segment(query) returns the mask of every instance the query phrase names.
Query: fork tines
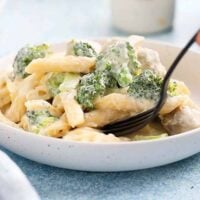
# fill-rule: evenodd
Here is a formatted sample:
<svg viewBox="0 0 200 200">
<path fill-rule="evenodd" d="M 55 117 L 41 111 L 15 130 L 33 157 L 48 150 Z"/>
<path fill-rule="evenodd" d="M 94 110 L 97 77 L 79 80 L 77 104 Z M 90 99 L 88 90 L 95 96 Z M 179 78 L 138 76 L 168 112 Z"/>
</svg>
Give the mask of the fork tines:
<svg viewBox="0 0 200 200">
<path fill-rule="evenodd" d="M 107 133 L 112 133 L 117 136 L 119 136 L 132 133 L 144 127 L 145 122 L 150 121 L 152 118 L 152 116 L 154 113 L 155 108 L 153 108 L 145 112 L 143 112 L 135 116 L 133 116 L 127 119 L 117 122 L 105 126 L 101 129 L 104 133 L 109 134 Z"/>
</svg>

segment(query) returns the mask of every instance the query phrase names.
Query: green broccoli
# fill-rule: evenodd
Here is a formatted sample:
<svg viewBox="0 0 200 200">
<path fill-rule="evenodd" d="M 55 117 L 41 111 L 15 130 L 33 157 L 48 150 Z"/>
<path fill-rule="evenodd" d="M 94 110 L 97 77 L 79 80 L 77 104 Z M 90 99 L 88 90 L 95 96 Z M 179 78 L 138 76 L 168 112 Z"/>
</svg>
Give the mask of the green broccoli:
<svg viewBox="0 0 200 200">
<path fill-rule="evenodd" d="M 90 73 L 90 74 L 85 75 L 82 77 L 77 89 L 77 94 L 76 98 L 78 102 L 82 105 L 83 109 L 88 110 L 90 110 L 94 108 L 93 102 L 96 97 L 103 95 L 106 87 L 104 81 L 102 81 L 101 77 L 98 75 L 94 73 Z"/>
<path fill-rule="evenodd" d="M 177 85 L 176 81 L 170 81 L 168 87 L 168 95 L 173 96 L 174 96 L 178 95 L 177 90 Z"/>
<path fill-rule="evenodd" d="M 136 98 L 143 98 L 151 100 L 157 101 L 160 95 L 163 78 L 159 75 L 152 72 L 154 71 L 149 70 L 145 70 L 139 75 L 134 77 L 133 82 L 129 85 L 128 92 L 130 96 L 134 96 Z M 168 93 L 170 96 L 174 96 L 175 94 L 176 89 L 176 85 L 174 82 L 170 82 L 168 89 Z"/>
<path fill-rule="evenodd" d="M 135 75 L 140 67 L 138 62 L 136 58 L 135 52 L 133 48 L 129 43 L 130 42 L 119 42 L 112 45 L 107 48 L 102 52 L 100 54 L 97 58 L 96 66 L 96 70 L 99 71 L 103 71 L 108 70 L 116 80 L 118 83 L 120 87 L 127 87 L 132 81 L 133 76 Z"/>
<path fill-rule="evenodd" d="M 98 56 L 97 55 L 97 54 L 93 47 L 89 44 L 85 42 L 75 42 L 73 46 L 73 51 L 74 55 L 79 56 L 94 57 Z"/>
<path fill-rule="evenodd" d="M 80 82 L 77 88 L 77 94 L 76 98 L 78 102 L 82 105 L 83 109 L 90 110 L 94 108 L 93 102 L 97 97 L 101 96 L 110 91 L 110 89 L 118 88 L 123 87 L 127 87 L 133 80 L 134 75 L 135 77 L 135 72 L 139 69 L 139 65 L 136 59 L 135 53 L 133 49 L 128 42 L 124 43 L 117 43 L 110 46 L 102 52 L 100 54 L 97 58 L 96 67 L 95 71 L 82 77 Z"/>
<path fill-rule="evenodd" d="M 77 101 L 81 104 L 84 110 L 90 110 L 94 108 L 93 101 L 98 97 L 104 95 L 107 89 L 117 87 L 117 82 L 109 75 L 111 74 L 106 71 L 101 71 L 103 72 L 94 72 L 83 76 L 77 88 L 77 93 L 76 97 Z"/>
<path fill-rule="evenodd" d="M 49 111 L 47 110 L 42 110 L 40 111 L 27 111 L 26 114 L 27 117 L 31 126 L 32 131 L 36 133 L 39 133 L 41 129 L 42 129 L 48 126 L 53 123 L 57 120 L 59 119 L 55 116 L 51 115 Z"/>
<path fill-rule="evenodd" d="M 76 88 L 79 82 L 80 76 L 79 74 L 71 73 L 52 73 L 52 74 L 48 79 L 46 84 L 50 94 L 54 97 L 55 96 L 61 92 L 68 91 L 68 90 Z"/>
<path fill-rule="evenodd" d="M 28 45 L 20 49 L 17 54 L 14 61 L 13 66 L 14 74 L 15 76 L 20 78 L 24 78 L 29 75 L 25 72 L 25 70 L 26 66 L 33 60 L 38 58 L 42 58 L 46 56 L 49 53 L 48 48 L 49 48 L 48 45 L 44 44 L 40 44 L 42 45 L 32 46 L 30 46 Z"/>
<path fill-rule="evenodd" d="M 128 66 L 130 69 L 134 74 L 135 75 L 137 75 L 140 70 L 139 62 L 138 62 L 134 48 L 131 46 L 129 42 L 126 42 L 126 45 L 128 53 L 129 61 Z"/>
<path fill-rule="evenodd" d="M 48 87 L 49 92 L 53 97 L 57 95 L 58 93 L 59 95 L 60 90 L 59 92 L 59 87 L 64 80 L 65 76 L 65 73 L 52 73 L 52 74 L 48 79 L 46 83 L 47 89 Z"/>
<path fill-rule="evenodd" d="M 133 140 L 137 140 L 135 141 L 140 140 L 152 140 L 164 138 L 169 136 L 168 135 L 167 133 L 161 133 L 163 134 L 155 135 L 143 135 L 137 134 L 139 135 L 134 135 Z"/>
<path fill-rule="evenodd" d="M 117 82 L 112 75 L 109 70 L 105 70 L 100 72 L 96 71 L 95 70 L 95 74 L 101 81 L 102 82 L 103 82 L 106 88 L 107 89 L 118 88 L 118 84 Z"/>
<path fill-rule="evenodd" d="M 116 75 L 114 76 L 118 82 L 118 84 L 122 87 L 127 87 L 133 80 L 133 76 L 130 72 L 128 67 L 126 66 L 122 66 L 116 74 L 114 73 L 112 73 Z"/>
<path fill-rule="evenodd" d="M 80 80 L 80 75 L 75 73 L 65 73 L 64 81 L 60 84 L 59 88 L 60 92 L 62 92 L 67 91 L 71 89 L 75 89 L 77 86 Z"/>
</svg>

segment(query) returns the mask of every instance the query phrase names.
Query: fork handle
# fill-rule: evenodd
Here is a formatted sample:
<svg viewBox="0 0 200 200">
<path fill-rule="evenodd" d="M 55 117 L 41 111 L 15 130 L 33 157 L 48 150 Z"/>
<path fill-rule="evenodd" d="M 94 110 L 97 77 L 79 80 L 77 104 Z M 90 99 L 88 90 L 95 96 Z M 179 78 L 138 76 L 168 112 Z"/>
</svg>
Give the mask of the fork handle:
<svg viewBox="0 0 200 200">
<path fill-rule="evenodd" d="M 200 28 L 193 36 L 181 51 L 176 58 L 170 67 L 165 76 L 163 81 L 160 96 L 160 98 L 157 105 L 155 110 L 154 115 L 157 115 L 160 110 L 165 102 L 165 101 L 167 97 L 167 92 L 168 86 L 170 79 L 170 78 L 176 67 L 182 58 L 188 50 L 196 40 L 198 34 L 200 34 Z"/>
</svg>

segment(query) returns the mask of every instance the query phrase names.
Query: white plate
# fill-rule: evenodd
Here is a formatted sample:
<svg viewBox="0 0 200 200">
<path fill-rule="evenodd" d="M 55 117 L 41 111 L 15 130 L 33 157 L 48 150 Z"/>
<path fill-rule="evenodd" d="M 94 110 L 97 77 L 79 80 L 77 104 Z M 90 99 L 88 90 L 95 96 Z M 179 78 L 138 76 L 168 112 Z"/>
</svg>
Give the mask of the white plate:
<svg viewBox="0 0 200 200">
<path fill-rule="evenodd" d="M 26 158 L 49 165 L 70 169 L 90 171 L 123 171 L 141 169 L 159 166 L 171 163 L 188 157 L 199 152 L 200 152 L 200 129 L 196 129 L 182 134 L 158 140 L 132 142 L 114 143 L 105 144 L 87 143 L 71 142 L 64 140 L 41 136 L 16 129 L 0 123 L 0 144 L 6 148 Z M 195 100 L 200 100 L 199 91 L 200 80 L 199 76 L 200 72 L 200 53 L 190 51 L 180 64 L 175 74 L 175 78 L 185 81 L 191 90 Z M 165 66 L 169 66 L 175 56 L 180 49 L 167 44 L 148 41 L 143 45 L 156 50 L 160 53 L 161 59 Z M 12 58 L 5 58 L 0 60 L 0 66 L 3 68 L 8 67 L 12 62 Z M 65 43 L 53 45 L 53 48 L 57 51 L 61 51 L 65 50 Z"/>
</svg>

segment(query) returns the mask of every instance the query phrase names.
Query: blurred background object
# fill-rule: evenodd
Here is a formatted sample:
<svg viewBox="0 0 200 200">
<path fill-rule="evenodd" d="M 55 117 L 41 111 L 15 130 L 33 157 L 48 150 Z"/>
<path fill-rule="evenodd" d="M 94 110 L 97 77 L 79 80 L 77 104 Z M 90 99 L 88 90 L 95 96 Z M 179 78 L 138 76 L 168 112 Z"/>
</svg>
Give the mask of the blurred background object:
<svg viewBox="0 0 200 200">
<path fill-rule="evenodd" d="M 14 50 L 18 49 L 25 44 L 29 43 L 52 42 L 57 42 L 72 38 L 89 38 L 113 36 L 125 36 L 130 34 L 115 28 L 116 27 L 112 24 L 111 15 L 111 0 L 103 0 L 99 1 L 93 0 L 61 0 L 57 1 L 53 0 L 6 0 L 4 5 L 1 10 L 0 15 L 0 44 L 1 48 L 0 55 L 4 55 Z M 200 25 L 200 0 L 177 0 L 176 5 L 174 23 L 173 29 L 170 31 L 155 34 L 147 35 L 148 38 L 170 42 L 182 46 L 193 33 Z M 144 3 L 144 1 L 151 2 L 155 0 L 113 0 L 113 2 L 122 1 L 126 3 L 127 1 L 131 2 L 140 1 Z M 151 26 L 151 20 L 146 17 L 145 22 Z M 154 1 L 167 2 L 172 2 L 172 0 L 156 0 Z"/>
<path fill-rule="evenodd" d="M 131 34 L 147 34 L 154 33 L 171 29 L 173 24 L 175 5 L 175 0 L 112 0 L 111 2 L 112 14 L 112 19 L 114 26 L 122 30 L 122 31 L 126 31 L 130 33 Z"/>
<path fill-rule="evenodd" d="M 0 0 L 0 13 L 3 8 L 6 2 L 6 0 Z"/>
</svg>

